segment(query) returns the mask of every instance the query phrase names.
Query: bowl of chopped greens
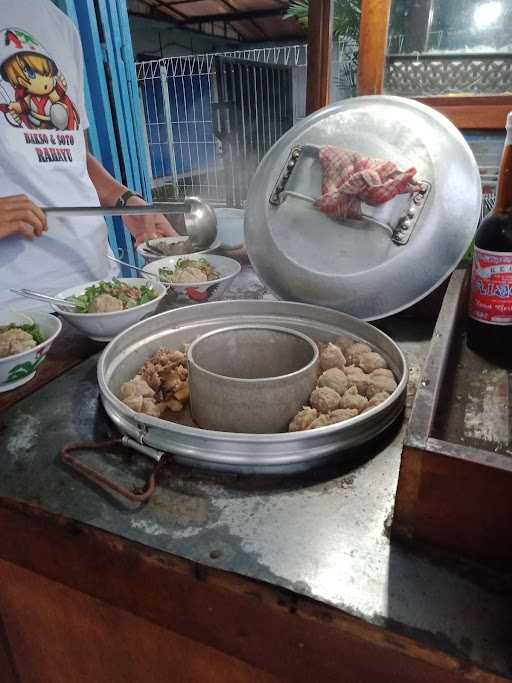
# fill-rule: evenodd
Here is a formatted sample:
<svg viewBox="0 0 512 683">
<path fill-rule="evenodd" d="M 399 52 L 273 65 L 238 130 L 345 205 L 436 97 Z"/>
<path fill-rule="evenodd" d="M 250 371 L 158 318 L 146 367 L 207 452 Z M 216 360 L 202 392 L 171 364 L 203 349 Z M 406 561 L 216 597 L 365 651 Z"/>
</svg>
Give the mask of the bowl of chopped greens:
<svg viewBox="0 0 512 683">
<path fill-rule="evenodd" d="M 148 274 L 148 278 L 157 278 L 169 288 L 169 294 L 184 303 L 191 304 L 218 300 L 222 298 L 236 277 L 240 273 L 241 267 L 235 259 L 214 255 L 201 256 L 195 255 L 181 257 L 168 257 L 153 262 L 145 266 L 145 270 Z"/>
<path fill-rule="evenodd" d="M 42 364 L 53 342 L 60 332 L 62 327 L 60 320 L 56 316 L 45 313 L 32 313 L 28 315 L 21 313 L 0 313 L 0 392 L 10 391 L 29 381 L 34 377 L 38 367 Z"/>
<path fill-rule="evenodd" d="M 141 278 L 115 278 L 111 281 L 96 281 L 64 290 L 57 295 L 75 305 L 75 309 L 64 308 L 57 304 L 52 307 L 72 325 L 92 339 L 103 342 L 110 341 L 118 334 L 145 317 L 153 313 L 166 293 L 166 287 L 155 279 Z"/>
</svg>

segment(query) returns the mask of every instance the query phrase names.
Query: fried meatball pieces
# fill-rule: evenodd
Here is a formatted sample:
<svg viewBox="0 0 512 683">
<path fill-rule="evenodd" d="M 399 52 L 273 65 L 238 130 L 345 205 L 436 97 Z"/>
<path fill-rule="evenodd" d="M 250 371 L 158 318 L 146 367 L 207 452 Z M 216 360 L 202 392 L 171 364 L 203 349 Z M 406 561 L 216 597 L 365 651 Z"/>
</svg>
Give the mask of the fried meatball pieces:
<svg viewBox="0 0 512 683">
<path fill-rule="evenodd" d="M 121 399 L 130 398 L 135 396 L 148 397 L 153 397 L 155 393 L 153 389 L 148 384 L 140 375 L 136 375 L 133 379 L 123 384 L 120 389 L 120 393 Z"/>
</svg>

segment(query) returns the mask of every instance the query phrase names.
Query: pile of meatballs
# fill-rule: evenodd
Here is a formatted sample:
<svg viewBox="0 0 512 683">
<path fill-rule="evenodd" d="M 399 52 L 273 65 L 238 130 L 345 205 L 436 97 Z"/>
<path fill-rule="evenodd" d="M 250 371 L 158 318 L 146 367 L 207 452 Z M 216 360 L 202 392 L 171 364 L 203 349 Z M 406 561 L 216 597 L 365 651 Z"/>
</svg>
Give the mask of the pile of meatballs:
<svg viewBox="0 0 512 683">
<path fill-rule="evenodd" d="M 371 349 L 368 345 L 346 337 L 338 337 L 334 343 L 320 344 L 320 366 L 321 372 L 316 387 L 310 397 L 310 405 L 304 407 L 292 420 L 289 425 L 289 432 L 309 430 L 345 421 L 367 411 L 385 401 L 397 387 L 395 377 L 382 356 Z"/>
<path fill-rule="evenodd" d="M 316 387 L 311 394 L 309 402 L 289 423 L 289 432 L 309 430 L 345 421 L 367 411 L 385 401 L 397 387 L 396 381 L 384 358 L 365 344 L 346 337 L 338 337 L 334 343 L 320 344 L 320 373 Z M 165 412 L 178 413 L 184 409 L 190 398 L 186 352 L 186 346 L 182 351 L 162 347 L 147 360 L 134 378 L 124 383 L 120 388 L 120 397 L 124 404 L 138 412 L 160 418 Z"/>
</svg>

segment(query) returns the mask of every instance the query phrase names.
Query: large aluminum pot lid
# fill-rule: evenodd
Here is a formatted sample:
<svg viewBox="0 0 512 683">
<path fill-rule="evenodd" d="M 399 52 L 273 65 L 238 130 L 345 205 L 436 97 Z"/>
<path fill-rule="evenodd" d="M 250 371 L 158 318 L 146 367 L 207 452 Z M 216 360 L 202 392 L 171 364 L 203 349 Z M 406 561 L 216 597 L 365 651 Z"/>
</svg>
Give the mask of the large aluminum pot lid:
<svg viewBox="0 0 512 683">
<path fill-rule="evenodd" d="M 461 260 L 475 233 L 481 210 L 481 183 L 477 164 L 464 138 L 448 119 L 433 109 L 410 99 L 390 96 L 365 96 L 331 105 L 300 121 L 272 147 L 260 164 L 250 187 L 245 218 L 245 239 L 250 260 L 261 279 L 282 299 L 330 307 L 365 320 L 373 320 L 401 311 L 423 298 L 445 279 Z M 402 171 L 414 166 L 423 191 L 414 195 L 401 195 L 379 208 L 362 207 L 371 220 L 338 222 L 321 213 L 308 198 L 320 197 L 322 173 L 318 158 L 318 150 L 326 144 L 353 150 L 372 158 L 392 160 Z"/>
</svg>

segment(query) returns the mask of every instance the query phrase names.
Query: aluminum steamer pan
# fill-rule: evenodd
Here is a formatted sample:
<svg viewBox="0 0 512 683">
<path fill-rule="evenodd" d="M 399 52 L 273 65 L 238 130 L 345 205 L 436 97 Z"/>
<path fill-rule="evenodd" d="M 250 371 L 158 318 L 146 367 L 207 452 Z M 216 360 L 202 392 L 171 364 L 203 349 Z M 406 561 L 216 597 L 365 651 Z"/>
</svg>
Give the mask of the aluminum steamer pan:
<svg viewBox="0 0 512 683">
<path fill-rule="evenodd" d="M 98 381 L 104 406 L 109 416 L 122 433 L 129 435 L 140 443 L 175 455 L 177 461 L 194 466 L 248 473 L 272 473 L 300 471 L 314 467 L 333 457 L 340 457 L 340 451 L 362 444 L 380 433 L 396 420 L 404 406 L 408 374 L 405 357 L 393 340 L 375 327 L 339 312 L 305 304 L 244 300 L 206 303 L 199 306 L 191 306 L 160 314 L 139 323 L 122 333 L 107 346 L 98 363 Z M 392 396 L 375 408 L 347 422 L 305 432 L 270 434 L 240 434 L 203 430 L 135 413 L 116 397 L 121 384 L 134 376 L 147 358 L 160 347 L 178 348 L 182 343 L 189 343 L 206 332 L 239 324 L 255 324 L 274 325 L 294 329 L 318 341 L 328 341 L 345 333 L 367 343 L 384 356 L 397 377 L 398 387 Z"/>
<path fill-rule="evenodd" d="M 460 261 L 474 236 L 481 210 L 481 182 L 475 158 L 462 135 L 450 121 L 432 108 L 409 99 L 390 96 L 366 96 L 345 100 L 322 109 L 301 121 L 279 139 L 261 162 L 250 186 L 245 217 L 245 237 L 250 260 L 258 275 L 279 298 L 334 308 L 364 320 L 373 320 L 401 311 L 423 298 L 445 279 Z M 393 161 L 402 171 L 414 166 L 421 189 L 418 193 L 401 195 L 380 207 L 363 206 L 363 211 L 370 219 L 335 221 L 316 208 L 312 202 L 321 195 L 322 171 L 318 151 L 327 145 L 349 149 L 370 157 Z"/>
</svg>

